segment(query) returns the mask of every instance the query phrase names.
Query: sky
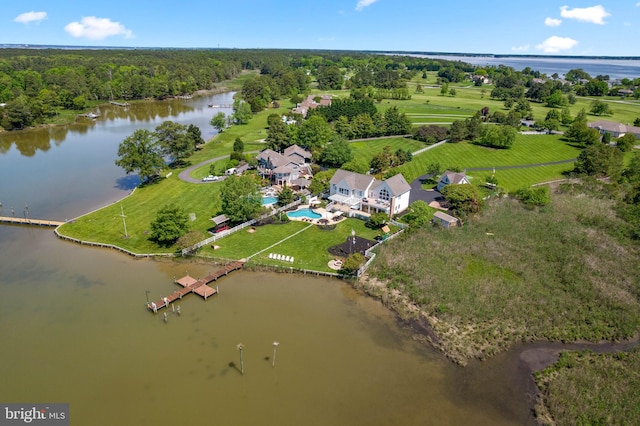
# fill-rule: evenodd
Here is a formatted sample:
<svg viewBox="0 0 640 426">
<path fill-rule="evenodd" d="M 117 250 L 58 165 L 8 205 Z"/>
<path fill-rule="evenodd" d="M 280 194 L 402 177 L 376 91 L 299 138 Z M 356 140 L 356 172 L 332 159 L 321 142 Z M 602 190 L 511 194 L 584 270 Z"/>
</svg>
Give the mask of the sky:
<svg viewBox="0 0 640 426">
<path fill-rule="evenodd" d="M 100 0 L 32 0 L 10 1 L 4 0 L 0 12 L 0 44 L 190 48 L 263 48 L 433 52 L 597 56 L 640 56 L 640 0 L 608 0 L 599 3 L 587 2 L 570 3 L 550 0 L 525 1 L 519 0 L 430 1 L 426 0 L 237 0 L 233 1 L 199 0 Z"/>
</svg>

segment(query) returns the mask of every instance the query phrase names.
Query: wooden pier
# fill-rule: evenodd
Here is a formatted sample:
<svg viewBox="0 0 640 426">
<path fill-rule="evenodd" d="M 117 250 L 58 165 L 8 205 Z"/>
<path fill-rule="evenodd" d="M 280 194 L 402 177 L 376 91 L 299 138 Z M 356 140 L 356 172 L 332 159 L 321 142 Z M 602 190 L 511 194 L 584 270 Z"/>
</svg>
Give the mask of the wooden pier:
<svg viewBox="0 0 640 426">
<path fill-rule="evenodd" d="M 121 102 L 111 101 L 109 103 L 116 106 L 124 107 L 128 107 L 131 105 L 128 102 L 120 103 Z"/>
<path fill-rule="evenodd" d="M 6 223 L 23 225 L 42 226 L 53 227 L 57 227 L 64 224 L 65 222 L 47 220 L 33 219 L 29 218 L 11 217 L 0 216 L 0 223 Z"/>
<path fill-rule="evenodd" d="M 147 308 L 153 312 L 156 312 L 161 309 L 167 307 L 177 299 L 181 299 L 185 295 L 193 292 L 202 296 L 205 300 L 211 296 L 217 294 L 217 289 L 209 286 L 208 284 L 234 271 L 242 268 L 244 264 L 242 260 L 226 265 L 217 271 L 199 279 L 187 275 L 174 282 L 184 287 L 176 291 L 170 295 L 147 305 Z"/>
</svg>

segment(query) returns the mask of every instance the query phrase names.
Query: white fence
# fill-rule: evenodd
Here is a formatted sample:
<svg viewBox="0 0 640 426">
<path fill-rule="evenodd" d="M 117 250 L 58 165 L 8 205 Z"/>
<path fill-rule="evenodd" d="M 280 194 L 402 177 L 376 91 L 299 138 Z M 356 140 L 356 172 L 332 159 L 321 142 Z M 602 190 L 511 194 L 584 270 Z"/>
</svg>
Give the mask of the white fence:
<svg viewBox="0 0 640 426">
<path fill-rule="evenodd" d="M 195 251 L 202 247 L 212 243 L 224 237 L 234 233 L 258 222 L 259 221 L 300 204 L 302 200 L 297 200 L 289 204 L 274 210 L 255 219 L 243 223 L 227 230 L 217 233 L 211 237 L 199 242 L 192 246 L 182 250 L 182 256 L 186 255 Z"/>
<path fill-rule="evenodd" d="M 377 255 L 373 251 L 374 249 L 385 242 L 395 238 L 399 235 L 404 232 L 404 228 L 396 233 L 391 235 L 385 240 L 379 242 L 365 251 L 365 255 L 368 259 L 365 264 L 360 267 L 356 273 L 358 278 L 362 276 L 366 271 Z"/>
</svg>

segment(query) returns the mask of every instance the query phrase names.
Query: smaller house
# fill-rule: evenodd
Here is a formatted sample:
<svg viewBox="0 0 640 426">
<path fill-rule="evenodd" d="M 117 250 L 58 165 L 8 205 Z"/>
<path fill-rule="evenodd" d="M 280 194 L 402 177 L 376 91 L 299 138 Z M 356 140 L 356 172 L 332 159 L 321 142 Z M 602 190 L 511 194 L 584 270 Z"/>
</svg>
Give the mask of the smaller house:
<svg viewBox="0 0 640 426">
<path fill-rule="evenodd" d="M 434 217 L 432 221 L 433 224 L 441 226 L 445 228 L 450 228 L 460 226 L 460 220 L 450 215 L 440 211 L 434 212 Z"/>
<path fill-rule="evenodd" d="M 618 138 L 623 136 L 628 133 L 635 134 L 636 139 L 640 139 L 640 127 L 630 126 L 625 125 L 621 123 L 614 122 L 603 120 L 599 120 L 591 123 L 588 123 L 588 127 L 597 129 L 601 134 L 608 133 L 614 138 Z"/>
<path fill-rule="evenodd" d="M 468 178 L 464 172 L 452 172 L 448 170 L 443 173 L 438 182 L 437 186 L 437 190 L 440 191 L 447 185 L 452 184 L 471 184 Z"/>
<path fill-rule="evenodd" d="M 297 114 L 301 114 L 305 118 L 310 108 L 311 109 L 314 109 L 319 106 L 330 106 L 332 98 L 331 95 L 324 95 L 320 96 L 320 101 L 316 103 L 315 99 L 317 96 L 313 95 L 309 95 L 306 99 L 296 105 L 296 106 L 292 111 Z"/>
</svg>

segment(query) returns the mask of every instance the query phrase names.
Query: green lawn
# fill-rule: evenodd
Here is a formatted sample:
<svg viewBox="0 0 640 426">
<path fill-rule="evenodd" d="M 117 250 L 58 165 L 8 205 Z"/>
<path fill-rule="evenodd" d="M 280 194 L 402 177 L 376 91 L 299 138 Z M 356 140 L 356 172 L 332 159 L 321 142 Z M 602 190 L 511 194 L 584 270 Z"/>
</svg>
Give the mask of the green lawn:
<svg viewBox="0 0 640 426">
<path fill-rule="evenodd" d="M 211 226 L 210 218 L 219 211 L 220 206 L 219 195 L 219 186 L 216 182 L 204 185 L 187 183 L 180 180 L 175 172 L 170 177 L 162 180 L 157 183 L 137 189 L 132 196 L 62 226 L 59 231 L 64 235 L 83 240 L 117 245 L 128 250 L 138 253 L 167 253 L 176 251 L 176 247 L 160 247 L 155 243 L 149 240 L 149 231 L 151 222 L 155 219 L 157 211 L 167 204 L 173 203 L 182 207 L 186 213 L 195 213 L 196 219 L 191 225 L 191 229 L 204 231 Z M 126 217 L 126 224 L 129 237 L 124 239 L 124 227 L 121 215 L 121 205 Z"/>
<path fill-rule="evenodd" d="M 398 137 L 396 138 L 372 139 L 364 141 L 350 142 L 350 146 L 354 155 L 352 162 L 359 165 L 364 170 L 368 170 L 372 158 L 379 153 L 382 152 L 385 146 L 390 146 L 392 154 L 399 149 L 406 151 L 409 150 L 413 152 L 425 146 L 424 143 L 407 138 Z"/>
<path fill-rule="evenodd" d="M 251 259 L 259 264 L 274 266 L 281 266 L 332 272 L 326 263 L 334 257 L 326 250 L 331 246 L 343 243 L 353 230 L 361 237 L 373 240 L 381 232 L 364 227 L 365 222 L 357 219 L 347 219 L 339 222 L 335 230 L 326 231 L 305 222 L 293 221 L 283 225 L 268 225 L 256 227 L 256 231 L 252 233 L 243 230 L 214 242 L 221 248 L 215 250 L 210 247 L 203 247 L 199 253 L 204 256 L 228 259 L 239 259 L 251 256 L 265 249 L 265 251 Z M 294 256 L 294 263 L 287 263 L 267 258 L 270 253 L 276 253 L 287 256 Z M 303 231 L 271 248 L 267 248 L 294 234 L 299 231 Z"/>
<path fill-rule="evenodd" d="M 579 153 L 578 149 L 561 140 L 559 136 L 547 135 L 518 135 L 514 145 L 509 149 L 496 149 L 484 147 L 469 142 L 449 143 L 432 149 L 414 157 L 412 161 L 401 166 L 400 169 L 407 180 L 410 181 L 425 173 L 428 165 L 435 162 L 439 163 L 443 168 L 456 167 L 463 169 L 536 164 L 576 158 Z M 497 175 L 501 186 L 511 187 L 510 183 L 502 180 L 499 176 L 507 178 L 514 176 L 528 176 L 523 180 L 532 183 L 541 182 L 535 178 L 539 177 L 544 181 L 559 175 L 562 171 L 572 169 L 572 164 L 568 163 L 560 166 L 547 166 L 528 169 L 506 170 L 497 171 Z M 492 172 L 480 172 L 484 176 Z M 478 172 L 468 171 L 472 175 Z"/>
</svg>

